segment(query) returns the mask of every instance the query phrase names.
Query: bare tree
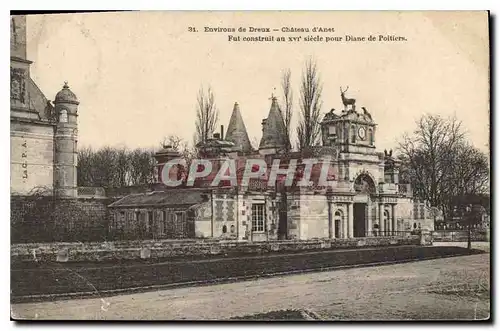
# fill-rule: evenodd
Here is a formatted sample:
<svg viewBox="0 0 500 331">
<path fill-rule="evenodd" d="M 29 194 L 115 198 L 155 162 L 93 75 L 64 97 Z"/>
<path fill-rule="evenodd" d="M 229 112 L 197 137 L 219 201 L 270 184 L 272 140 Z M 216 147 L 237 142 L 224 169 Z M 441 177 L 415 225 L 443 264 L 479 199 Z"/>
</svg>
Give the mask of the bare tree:
<svg viewBox="0 0 500 331">
<path fill-rule="evenodd" d="M 180 145 L 187 145 L 187 143 L 183 141 L 183 139 L 176 135 L 170 135 L 168 136 L 163 138 L 161 145 L 162 147 L 169 146 L 173 149 L 173 150 L 178 151 L 183 147 L 185 147 Z"/>
<path fill-rule="evenodd" d="M 94 152 L 91 147 L 81 147 L 78 151 L 77 180 L 78 186 L 94 186 L 93 170 L 92 172 Z"/>
<path fill-rule="evenodd" d="M 461 126 L 461 122 L 454 118 L 444 118 L 433 115 L 425 115 L 417 121 L 417 127 L 412 135 L 405 134 L 399 145 L 400 158 L 404 164 L 401 178 L 409 181 L 412 185 L 415 197 L 429 202 L 431 206 L 440 208 L 445 217 L 449 216 L 454 208 L 461 207 L 456 205 L 456 201 L 463 201 L 460 197 L 484 193 L 489 190 L 489 166 L 487 156 L 465 140 L 465 134 Z"/>
<path fill-rule="evenodd" d="M 155 179 L 155 169 L 154 152 L 153 150 L 137 148 L 130 153 L 131 165 L 131 185 L 144 185 L 153 183 Z"/>
<path fill-rule="evenodd" d="M 300 150 L 315 145 L 320 135 L 320 112 L 322 104 L 321 96 L 322 92 L 322 84 L 320 79 L 316 62 L 312 59 L 309 59 L 306 63 L 302 76 L 300 90 L 300 107 L 301 113 L 299 124 L 297 128 L 298 142 L 298 146 Z"/>
<path fill-rule="evenodd" d="M 291 130 L 290 126 L 291 124 L 291 120 L 293 112 L 293 91 L 291 87 L 291 69 L 286 69 L 282 75 L 281 82 L 281 86 L 283 94 L 283 103 L 281 107 L 280 106 L 286 129 L 286 135 L 287 135 L 286 139 L 288 143 L 286 146 L 287 148 L 289 147 Z"/>
<path fill-rule="evenodd" d="M 102 187 L 109 188 L 123 187 L 131 185 L 145 185 L 153 182 L 154 178 L 154 154 L 152 150 L 144 149 L 138 149 L 131 151 L 124 147 L 118 148 L 107 146 L 94 151 L 91 147 L 81 148 L 78 153 L 78 186 Z"/>
<path fill-rule="evenodd" d="M 417 128 L 411 136 L 407 134 L 403 135 L 403 139 L 399 144 L 399 150 L 409 162 L 409 168 L 411 172 L 410 177 L 414 179 L 414 192 L 419 198 L 429 201 L 432 206 L 438 206 L 441 198 L 441 193 L 439 184 L 447 173 L 448 167 L 451 161 L 448 154 L 455 145 L 462 139 L 464 134 L 461 129 L 461 123 L 454 118 L 450 119 L 444 119 L 438 116 L 432 115 L 425 115 L 418 120 L 417 124 Z"/>
<path fill-rule="evenodd" d="M 215 103 L 215 99 L 214 94 L 210 86 L 206 92 L 202 86 L 198 93 L 197 99 L 196 122 L 196 130 L 195 143 L 205 142 L 209 139 L 211 135 L 216 129 L 219 113 Z"/>
<path fill-rule="evenodd" d="M 117 187 L 118 185 L 116 178 L 117 178 L 118 172 L 116 168 L 117 162 L 117 149 L 109 146 L 103 148 L 96 151 L 93 161 L 92 170 L 92 176 L 94 180 L 94 186 L 105 187 Z"/>
<path fill-rule="evenodd" d="M 191 160 L 196 157 L 196 149 L 189 146 L 188 142 L 181 138 L 175 135 L 170 135 L 164 138 L 161 144 L 163 148 L 168 145 L 171 146 L 174 150 L 179 152 L 184 160 L 186 160 L 187 164 L 190 164 Z"/>
<path fill-rule="evenodd" d="M 489 194 L 489 180 L 490 178 L 488 157 L 478 149 L 466 142 L 460 142 L 454 148 L 452 152 L 447 155 L 451 161 L 446 175 L 443 179 L 442 187 L 443 193 L 443 201 L 449 213 L 457 204 L 457 200 L 460 204 L 468 202 L 464 197 L 471 197 L 485 194 Z"/>
<path fill-rule="evenodd" d="M 129 151 L 124 147 L 123 147 L 116 150 L 115 168 L 117 172 L 115 178 L 114 187 L 124 187 L 130 185 L 131 161 L 129 155 Z"/>
</svg>

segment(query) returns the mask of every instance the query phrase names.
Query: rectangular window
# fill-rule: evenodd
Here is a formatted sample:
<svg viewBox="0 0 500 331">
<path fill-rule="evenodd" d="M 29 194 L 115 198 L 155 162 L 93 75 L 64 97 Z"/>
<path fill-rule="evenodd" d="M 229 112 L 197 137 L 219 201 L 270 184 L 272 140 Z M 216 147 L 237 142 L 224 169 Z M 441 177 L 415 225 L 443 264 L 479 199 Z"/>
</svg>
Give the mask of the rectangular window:
<svg viewBox="0 0 500 331">
<path fill-rule="evenodd" d="M 421 210 L 420 208 L 420 219 L 425 219 L 425 205 L 423 202 L 420 206 Z"/>
<path fill-rule="evenodd" d="M 152 211 L 148 211 L 148 230 L 151 231 L 153 230 L 153 213 Z"/>
<path fill-rule="evenodd" d="M 162 232 L 164 234 L 168 233 L 167 232 L 167 213 L 164 209 L 162 212 L 162 225 L 163 223 Z"/>
<path fill-rule="evenodd" d="M 121 211 L 123 212 L 120 212 L 120 228 L 122 229 L 126 229 L 126 223 L 125 212 Z"/>
<path fill-rule="evenodd" d="M 176 219 L 177 221 L 182 222 L 183 220 L 184 213 L 182 212 L 176 212 L 175 215 L 176 215 Z"/>
<path fill-rule="evenodd" d="M 255 232 L 264 232 L 265 230 L 265 213 L 264 206 L 266 206 L 262 203 L 258 203 L 260 204 L 252 204 L 252 231 Z"/>
<path fill-rule="evenodd" d="M 116 227 L 116 216 L 114 213 L 112 215 L 111 213 L 111 217 L 109 225 L 109 231 L 113 231 Z"/>
<path fill-rule="evenodd" d="M 175 231 L 177 235 L 182 237 L 184 232 L 184 212 L 175 212 L 175 220 L 176 218 L 175 227 Z"/>
</svg>

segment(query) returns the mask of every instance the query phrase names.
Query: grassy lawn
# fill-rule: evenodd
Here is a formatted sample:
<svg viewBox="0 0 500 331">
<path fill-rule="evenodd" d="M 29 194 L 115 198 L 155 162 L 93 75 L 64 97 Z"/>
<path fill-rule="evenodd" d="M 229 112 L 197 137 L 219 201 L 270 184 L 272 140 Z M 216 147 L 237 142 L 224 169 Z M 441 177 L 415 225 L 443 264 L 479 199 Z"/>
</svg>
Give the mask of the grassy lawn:
<svg viewBox="0 0 500 331">
<path fill-rule="evenodd" d="M 13 304 L 11 309 L 13 318 L 42 319 L 140 320 L 295 320 L 317 319 L 338 321 L 395 320 L 434 320 L 438 319 L 465 320 L 484 320 L 490 317 L 490 254 L 465 256 L 364 268 L 356 268 L 323 272 L 317 272 L 198 287 L 189 287 L 105 297 Z"/>
</svg>

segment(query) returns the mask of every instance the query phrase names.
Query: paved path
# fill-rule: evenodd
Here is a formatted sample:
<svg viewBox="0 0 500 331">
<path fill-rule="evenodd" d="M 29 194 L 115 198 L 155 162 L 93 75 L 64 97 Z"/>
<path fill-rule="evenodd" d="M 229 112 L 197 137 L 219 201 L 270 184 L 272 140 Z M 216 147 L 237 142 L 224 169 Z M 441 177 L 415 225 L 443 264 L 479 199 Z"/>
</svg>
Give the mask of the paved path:
<svg viewBox="0 0 500 331">
<path fill-rule="evenodd" d="M 153 319 L 161 320 L 182 319 L 220 319 L 285 309 L 307 309 L 317 313 L 325 319 L 363 320 L 370 319 L 440 319 L 445 318 L 480 319 L 489 317 L 489 293 L 485 289 L 489 289 L 490 254 L 468 256 L 440 259 L 402 264 L 305 274 L 201 287 L 184 288 L 103 298 L 36 303 L 14 304 L 11 309 L 13 318 L 44 319 Z"/>
</svg>

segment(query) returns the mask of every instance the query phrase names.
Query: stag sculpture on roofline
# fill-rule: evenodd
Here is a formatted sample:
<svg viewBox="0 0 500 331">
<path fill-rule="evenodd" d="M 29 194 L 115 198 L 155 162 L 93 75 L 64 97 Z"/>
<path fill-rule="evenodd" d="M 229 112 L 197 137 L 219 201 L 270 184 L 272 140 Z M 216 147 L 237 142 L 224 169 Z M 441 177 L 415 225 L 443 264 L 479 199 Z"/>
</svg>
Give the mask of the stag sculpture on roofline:
<svg viewBox="0 0 500 331">
<path fill-rule="evenodd" d="M 344 107 L 344 111 L 347 111 L 347 107 L 350 105 L 351 106 L 351 110 L 355 111 L 355 106 L 356 100 L 352 98 L 347 98 L 345 97 L 345 93 L 348 90 L 349 86 L 346 86 L 348 87 L 344 90 L 343 91 L 341 86 L 340 88 L 341 96 Z"/>
</svg>

